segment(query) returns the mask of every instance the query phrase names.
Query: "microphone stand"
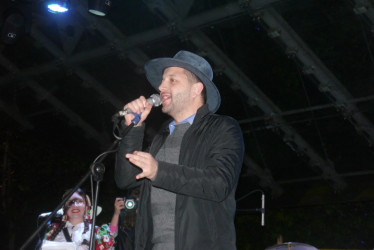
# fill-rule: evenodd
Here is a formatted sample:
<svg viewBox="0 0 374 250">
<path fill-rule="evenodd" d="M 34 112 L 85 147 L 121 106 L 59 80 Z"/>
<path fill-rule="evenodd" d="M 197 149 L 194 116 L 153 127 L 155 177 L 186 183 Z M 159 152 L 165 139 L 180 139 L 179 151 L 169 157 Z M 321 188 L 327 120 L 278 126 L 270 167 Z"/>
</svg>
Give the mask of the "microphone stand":
<svg viewBox="0 0 374 250">
<path fill-rule="evenodd" d="M 106 153 L 112 153 L 118 150 L 113 150 L 122 139 L 134 126 L 138 122 L 133 122 L 125 128 L 121 134 L 121 137 L 117 138 L 108 149 L 108 150 L 103 153 L 95 159 L 89 170 L 83 177 L 69 192 L 65 197 L 47 218 L 41 223 L 37 229 L 26 241 L 20 248 L 22 250 L 26 249 L 28 245 L 43 228 L 47 223 L 49 221 L 74 193 L 87 179 L 88 177 L 93 176 L 95 181 L 97 182 L 96 187 L 95 196 L 92 202 L 93 215 L 92 216 L 92 222 L 90 240 L 90 250 L 95 249 L 95 241 L 94 237 L 96 217 L 97 211 L 97 202 L 99 190 L 99 183 L 102 181 L 104 172 L 105 172 L 105 167 L 102 162 L 108 154 Z"/>
<path fill-rule="evenodd" d="M 265 202 L 265 196 L 263 191 L 259 189 L 257 189 L 248 193 L 240 198 L 236 200 L 237 203 L 250 195 L 256 192 L 260 192 L 262 193 L 261 198 L 261 208 L 242 209 L 237 209 L 238 212 L 260 212 L 261 214 L 261 226 L 265 226 L 265 218 L 264 220 L 265 212 L 265 206 L 264 208 Z"/>
</svg>

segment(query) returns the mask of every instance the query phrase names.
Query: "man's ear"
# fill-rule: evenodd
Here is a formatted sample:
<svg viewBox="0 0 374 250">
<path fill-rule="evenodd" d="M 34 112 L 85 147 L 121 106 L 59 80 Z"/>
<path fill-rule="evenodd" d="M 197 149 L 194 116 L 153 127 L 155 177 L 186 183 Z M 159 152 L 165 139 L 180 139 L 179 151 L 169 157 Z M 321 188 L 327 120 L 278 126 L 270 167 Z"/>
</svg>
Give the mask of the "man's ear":
<svg viewBox="0 0 374 250">
<path fill-rule="evenodd" d="M 194 83 L 193 90 L 195 92 L 193 92 L 196 96 L 201 95 L 202 92 L 204 88 L 204 86 L 202 82 L 196 82 L 198 83 Z"/>
</svg>

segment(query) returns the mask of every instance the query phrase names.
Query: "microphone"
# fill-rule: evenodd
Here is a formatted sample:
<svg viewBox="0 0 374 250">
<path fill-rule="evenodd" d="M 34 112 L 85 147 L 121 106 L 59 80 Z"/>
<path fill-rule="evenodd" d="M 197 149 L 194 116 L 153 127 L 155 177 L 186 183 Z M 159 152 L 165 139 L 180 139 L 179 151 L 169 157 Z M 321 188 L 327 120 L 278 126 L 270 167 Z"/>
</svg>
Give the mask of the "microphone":
<svg viewBox="0 0 374 250">
<path fill-rule="evenodd" d="M 44 212 L 46 213 L 42 213 L 37 217 L 45 217 L 49 216 L 52 212 Z"/>
<path fill-rule="evenodd" d="M 261 204 L 261 226 L 264 226 L 265 224 L 265 195 L 266 194 L 262 193 L 261 200 L 262 201 Z"/>
<path fill-rule="evenodd" d="M 62 216 L 63 216 L 63 212 L 61 208 L 60 210 L 58 210 L 56 214 L 50 219 L 49 223 L 54 223 L 61 222 Z M 39 222 L 48 217 L 52 212 L 47 212 L 39 214 L 38 219 L 38 225 L 39 223 Z"/>
<path fill-rule="evenodd" d="M 46 212 L 39 214 L 38 218 L 39 217 L 47 217 L 53 212 Z M 63 215 L 63 213 L 62 209 L 60 209 L 56 212 L 55 216 L 58 217 Z"/>
<path fill-rule="evenodd" d="M 160 95 L 156 94 L 152 94 L 146 101 L 153 106 L 156 107 L 160 106 L 162 103 L 162 101 Z M 140 120 L 140 115 L 134 113 L 128 108 L 127 109 L 118 111 L 117 113 L 113 115 L 112 120 L 114 120 L 122 116 L 126 116 L 124 115 L 133 113 L 135 115 L 136 119 L 138 115 L 139 116 L 139 120 L 138 121 Z M 136 120 L 135 118 L 134 120 Z"/>
</svg>

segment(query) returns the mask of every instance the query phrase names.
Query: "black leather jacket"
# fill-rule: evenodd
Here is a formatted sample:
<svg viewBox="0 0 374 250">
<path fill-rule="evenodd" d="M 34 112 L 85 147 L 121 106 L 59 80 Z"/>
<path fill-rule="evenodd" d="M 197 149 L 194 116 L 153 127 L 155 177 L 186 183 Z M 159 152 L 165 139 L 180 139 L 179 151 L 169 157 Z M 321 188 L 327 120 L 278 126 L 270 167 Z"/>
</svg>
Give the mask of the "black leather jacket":
<svg viewBox="0 0 374 250">
<path fill-rule="evenodd" d="M 131 165 L 125 157 L 126 153 L 135 150 L 141 150 L 144 131 L 143 127 L 134 127 L 127 136 L 121 141 L 116 158 L 115 177 L 118 188 L 129 189 L 141 185 L 141 199 L 139 204 L 135 239 L 136 249 L 151 249 L 152 229 L 152 221 L 150 207 L 150 190 L 152 185 L 177 194 L 176 200 L 175 223 L 175 249 L 225 249 L 229 250 L 236 249 L 236 237 L 234 223 L 234 217 L 236 208 L 235 193 L 242 164 L 244 151 L 244 144 L 241 130 L 237 122 L 230 117 L 213 114 L 209 112 L 208 107 L 205 105 L 198 110 L 193 123 L 184 136 L 182 142 L 179 160 L 179 164 L 172 164 L 159 161 L 157 177 L 153 181 L 145 179 L 136 182 L 135 175 L 140 172 L 139 168 Z M 149 152 L 155 156 L 169 134 L 168 126 L 154 137 Z"/>
</svg>

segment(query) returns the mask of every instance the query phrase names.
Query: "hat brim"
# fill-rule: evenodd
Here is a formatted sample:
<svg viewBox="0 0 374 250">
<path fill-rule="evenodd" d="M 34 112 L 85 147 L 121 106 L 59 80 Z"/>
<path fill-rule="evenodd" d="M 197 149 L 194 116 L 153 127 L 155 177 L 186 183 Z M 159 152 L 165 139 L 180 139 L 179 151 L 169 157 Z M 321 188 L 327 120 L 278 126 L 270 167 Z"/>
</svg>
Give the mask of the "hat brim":
<svg viewBox="0 0 374 250">
<path fill-rule="evenodd" d="M 161 83 L 164 69 L 170 67 L 178 67 L 183 68 L 193 73 L 201 80 L 204 85 L 206 89 L 207 97 L 207 103 L 210 111 L 214 113 L 218 110 L 219 106 L 220 106 L 221 100 L 220 94 L 214 83 L 204 74 L 199 70 L 191 65 L 183 61 L 177 59 L 171 58 L 157 58 L 150 60 L 147 64 L 146 62 L 145 68 L 146 76 L 151 85 L 158 91 L 159 86 Z"/>
</svg>

